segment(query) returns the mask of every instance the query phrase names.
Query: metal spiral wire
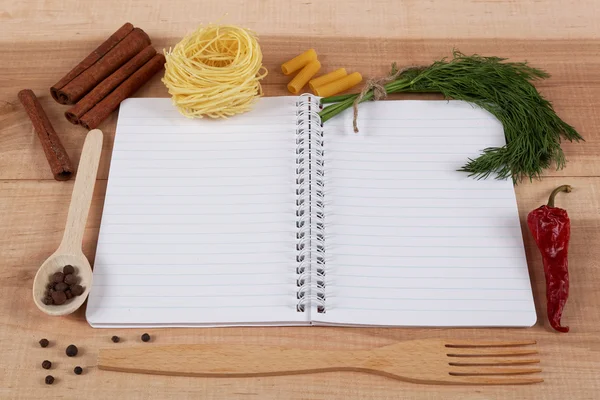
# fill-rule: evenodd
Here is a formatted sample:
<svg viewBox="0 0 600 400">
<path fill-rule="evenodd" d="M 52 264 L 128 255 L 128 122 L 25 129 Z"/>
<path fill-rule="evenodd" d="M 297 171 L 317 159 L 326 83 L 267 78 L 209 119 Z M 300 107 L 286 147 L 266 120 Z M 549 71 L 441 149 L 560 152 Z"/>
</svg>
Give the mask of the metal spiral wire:
<svg viewBox="0 0 600 400">
<path fill-rule="evenodd" d="M 298 107 L 296 129 L 296 181 L 297 253 L 296 260 L 298 264 L 296 270 L 297 300 L 297 311 L 305 312 L 308 306 L 315 307 L 318 313 L 326 313 L 325 224 L 325 184 L 324 161 L 324 139 L 321 121 L 318 113 L 320 109 L 320 101 L 312 95 L 301 95 L 297 103 Z"/>
</svg>

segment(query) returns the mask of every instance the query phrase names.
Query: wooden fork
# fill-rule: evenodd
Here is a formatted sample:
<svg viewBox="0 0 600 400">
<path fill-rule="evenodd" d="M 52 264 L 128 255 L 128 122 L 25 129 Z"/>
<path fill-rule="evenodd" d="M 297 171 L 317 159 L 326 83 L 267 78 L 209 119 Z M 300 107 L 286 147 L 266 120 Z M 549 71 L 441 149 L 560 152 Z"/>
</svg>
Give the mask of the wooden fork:
<svg viewBox="0 0 600 400">
<path fill-rule="evenodd" d="M 464 384 L 477 385 L 526 384 L 544 382 L 540 377 L 522 376 L 541 372 L 541 368 L 529 365 L 540 363 L 534 341 L 518 341 L 492 342 L 425 339 L 403 342 L 369 350 L 348 350 L 342 351 L 314 350 L 280 347 L 212 344 L 152 346 L 100 350 L 98 362 L 99 369 L 126 372 L 190 376 L 241 377 L 317 373 L 331 371 L 356 371 L 382 375 L 409 382 L 431 384 Z"/>
</svg>

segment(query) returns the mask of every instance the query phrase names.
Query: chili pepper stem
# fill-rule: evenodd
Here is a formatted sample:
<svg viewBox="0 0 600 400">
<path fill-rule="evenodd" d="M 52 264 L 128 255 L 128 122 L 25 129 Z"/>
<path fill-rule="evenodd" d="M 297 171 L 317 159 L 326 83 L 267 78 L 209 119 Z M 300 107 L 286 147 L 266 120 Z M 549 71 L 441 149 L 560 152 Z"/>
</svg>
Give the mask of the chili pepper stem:
<svg viewBox="0 0 600 400">
<path fill-rule="evenodd" d="M 564 192 L 568 193 L 572 191 L 572 187 L 569 185 L 562 185 L 553 190 L 549 197 L 549 199 L 547 205 L 549 207 L 554 207 L 555 199 L 556 195 L 560 192 Z"/>
</svg>

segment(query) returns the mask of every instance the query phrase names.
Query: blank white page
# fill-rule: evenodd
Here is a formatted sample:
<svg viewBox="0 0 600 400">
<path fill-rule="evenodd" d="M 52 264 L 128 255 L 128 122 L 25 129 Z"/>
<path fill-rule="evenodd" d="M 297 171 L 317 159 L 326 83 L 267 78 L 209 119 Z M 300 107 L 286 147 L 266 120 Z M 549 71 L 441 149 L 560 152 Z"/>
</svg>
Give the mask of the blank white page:
<svg viewBox="0 0 600 400">
<path fill-rule="evenodd" d="M 135 98 L 124 101 L 120 109 L 94 268 L 94 281 L 87 308 L 87 319 L 93 327 L 126 326 L 166 326 L 282 324 L 306 323 L 306 314 L 296 311 L 295 165 L 296 97 L 261 98 L 252 112 L 224 120 L 188 119 L 179 114 L 168 99 Z"/>
<path fill-rule="evenodd" d="M 457 170 L 470 158 L 476 158 L 484 148 L 504 145 L 505 140 L 501 123 L 484 110 L 464 102 L 454 101 L 384 101 L 361 104 L 358 117 L 360 133 L 353 133 L 351 110 L 325 124 L 326 218 L 326 314 L 318 314 L 319 322 L 337 324 L 420 326 L 532 326 L 536 317 L 513 184 L 506 180 L 476 180 Z"/>
</svg>

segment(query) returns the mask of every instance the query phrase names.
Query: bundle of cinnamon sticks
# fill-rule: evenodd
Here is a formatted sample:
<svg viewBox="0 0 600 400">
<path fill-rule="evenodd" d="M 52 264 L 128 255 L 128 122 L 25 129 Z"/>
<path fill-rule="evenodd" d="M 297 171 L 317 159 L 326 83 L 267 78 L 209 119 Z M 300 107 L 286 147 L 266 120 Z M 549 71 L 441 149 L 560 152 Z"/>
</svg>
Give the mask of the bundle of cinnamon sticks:
<svg viewBox="0 0 600 400">
<path fill-rule="evenodd" d="M 51 95 L 58 103 L 74 105 L 64 114 L 71 123 L 81 125 L 89 130 L 94 129 L 124 100 L 130 96 L 153 76 L 162 69 L 165 63 L 165 57 L 154 49 L 147 34 L 139 28 L 135 28 L 127 22 L 54 85 L 50 89 Z M 26 89 L 19 92 L 18 96 L 25 109 L 40 140 L 51 170 L 56 180 L 69 180 L 73 173 L 73 167 L 67 153 L 43 108 L 32 90 Z"/>
<path fill-rule="evenodd" d="M 145 83 L 164 66 L 165 58 L 153 48 L 149 37 L 142 29 L 136 28 L 130 23 L 126 23 L 54 85 L 50 89 L 52 97 L 61 104 L 69 104 L 74 106 L 65 112 L 66 118 L 74 124 L 79 124 L 88 129 L 95 129 L 113 111 L 117 108 L 122 101 L 130 96 Z"/>
</svg>

